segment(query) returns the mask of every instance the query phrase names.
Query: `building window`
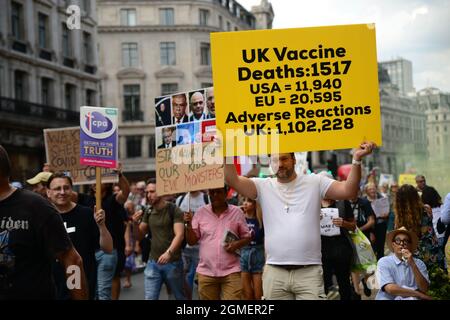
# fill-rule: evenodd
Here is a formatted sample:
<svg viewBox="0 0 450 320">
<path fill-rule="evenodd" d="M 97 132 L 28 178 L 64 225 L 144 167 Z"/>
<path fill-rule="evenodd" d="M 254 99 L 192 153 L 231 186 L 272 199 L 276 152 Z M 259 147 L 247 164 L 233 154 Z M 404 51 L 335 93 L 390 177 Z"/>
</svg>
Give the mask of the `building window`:
<svg viewBox="0 0 450 320">
<path fill-rule="evenodd" d="M 227 31 L 231 31 L 232 30 L 231 25 L 231 23 L 227 21 Z"/>
<path fill-rule="evenodd" d="M 138 44 L 136 43 L 122 43 L 122 63 L 123 67 L 136 67 L 138 64 Z"/>
<path fill-rule="evenodd" d="M 39 41 L 39 47 L 42 48 L 47 48 L 49 47 L 48 40 L 48 16 L 44 14 L 40 13 L 38 13 L 38 29 L 39 37 L 38 35 Z"/>
<path fill-rule="evenodd" d="M 201 59 L 200 64 L 209 66 L 210 64 L 210 44 L 208 43 L 201 43 L 200 54 L 201 52 Z"/>
<path fill-rule="evenodd" d="M 65 94 L 64 92 L 65 100 L 65 109 L 69 110 L 76 111 L 76 88 L 74 85 L 70 84 L 65 84 Z"/>
<path fill-rule="evenodd" d="M 176 53 L 175 42 L 161 42 L 160 45 L 160 53 L 161 65 L 175 65 L 176 63 Z"/>
<path fill-rule="evenodd" d="M 201 88 L 208 88 L 213 86 L 213 84 L 211 83 L 201 83 Z"/>
<path fill-rule="evenodd" d="M 161 95 L 163 96 L 178 92 L 178 84 L 176 83 L 166 83 L 161 85 Z"/>
<path fill-rule="evenodd" d="M 436 131 L 438 134 L 439 130 L 439 127 L 437 125 L 436 127 Z"/>
<path fill-rule="evenodd" d="M 52 82 L 53 82 L 50 78 L 46 78 L 44 77 L 42 78 L 41 79 L 41 104 L 48 106 L 52 106 L 53 104 L 53 87 Z"/>
<path fill-rule="evenodd" d="M 23 8 L 22 4 L 16 2 L 12 2 L 11 5 L 12 9 L 11 14 L 11 21 L 12 25 L 11 25 L 13 37 L 18 40 L 23 40 L 24 38 L 24 27 L 23 12 Z"/>
<path fill-rule="evenodd" d="M 135 26 L 136 24 L 136 9 L 121 9 L 121 25 L 130 26 Z"/>
<path fill-rule="evenodd" d="M 143 114 L 140 108 L 140 85 L 124 85 L 124 100 L 123 117 L 123 121 L 143 121 Z"/>
<path fill-rule="evenodd" d="M 127 158 L 132 158 L 141 157 L 141 143 L 142 137 L 140 136 L 128 136 L 127 135 L 126 140 Z"/>
<path fill-rule="evenodd" d="M 27 100 L 28 97 L 27 92 L 28 92 L 27 75 L 26 73 L 22 71 L 16 70 L 14 73 L 14 87 L 15 99 L 20 100 Z"/>
<path fill-rule="evenodd" d="M 206 26 L 208 25 L 209 11 L 210 10 L 200 9 L 199 12 L 199 24 L 202 26 Z"/>
<path fill-rule="evenodd" d="M 83 58 L 85 63 L 88 64 L 93 64 L 92 49 L 92 38 L 91 34 L 87 33 L 88 32 L 83 32 Z"/>
<path fill-rule="evenodd" d="M 156 147 L 155 142 L 155 137 L 156 136 L 153 135 L 149 136 L 148 144 L 149 156 L 150 158 L 154 158 L 155 156 L 155 151 Z"/>
<path fill-rule="evenodd" d="M 82 8 L 87 15 L 91 14 L 90 13 L 90 2 L 92 1 L 88 0 L 82 0 L 81 2 Z"/>
<path fill-rule="evenodd" d="M 174 9 L 172 8 L 161 8 L 160 10 L 159 8 L 160 24 L 163 25 L 173 25 L 175 24 L 174 19 Z"/>
<path fill-rule="evenodd" d="M 62 23 L 62 44 L 63 56 L 66 57 L 72 57 L 72 41 L 71 32 L 67 27 L 65 23 Z"/>
<path fill-rule="evenodd" d="M 87 89 L 85 98 L 86 106 L 96 106 L 96 92 L 95 90 Z"/>
<path fill-rule="evenodd" d="M 223 17 L 219 15 L 218 17 L 219 29 L 222 30 L 223 30 Z"/>
</svg>

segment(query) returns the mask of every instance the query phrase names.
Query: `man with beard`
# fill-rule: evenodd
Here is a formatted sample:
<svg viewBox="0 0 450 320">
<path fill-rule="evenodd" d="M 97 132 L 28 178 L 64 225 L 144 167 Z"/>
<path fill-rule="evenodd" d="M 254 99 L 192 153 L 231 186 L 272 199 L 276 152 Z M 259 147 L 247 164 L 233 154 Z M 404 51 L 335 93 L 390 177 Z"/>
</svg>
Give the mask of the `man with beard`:
<svg viewBox="0 0 450 320">
<path fill-rule="evenodd" d="M 183 288 L 183 264 L 181 258 L 181 247 L 184 236 L 184 225 L 183 212 L 172 203 L 167 201 L 156 193 L 156 179 L 150 179 L 147 184 L 146 189 L 146 194 L 148 202 L 151 206 L 143 215 L 142 210 L 133 215 L 133 222 L 138 223 L 138 233 L 137 237 L 140 241 L 147 233 L 151 232 L 151 246 L 150 257 L 144 272 L 145 278 L 145 300 L 158 300 L 163 282 L 165 282 L 172 292 L 177 300 L 184 300 L 185 296 Z"/>
<path fill-rule="evenodd" d="M 352 169 L 347 180 L 339 182 L 320 175 L 297 175 L 295 171 L 296 162 L 294 153 L 284 153 L 272 155 L 271 160 L 272 169 L 276 174 L 276 178 L 249 178 L 237 175 L 234 164 L 225 163 L 225 182 L 242 195 L 257 200 L 261 205 L 265 230 L 266 265 L 263 274 L 263 294 L 266 299 L 325 299 L 321 253 L 320 222 L 320 204 L 322 199 L 344 200 L 354 198 L 358 191 L 361 174 L 361 159 L 372 152 L 372 148 L 376 147 L 374 143 L 362 143 L 353 155 Z"/>
</svg>

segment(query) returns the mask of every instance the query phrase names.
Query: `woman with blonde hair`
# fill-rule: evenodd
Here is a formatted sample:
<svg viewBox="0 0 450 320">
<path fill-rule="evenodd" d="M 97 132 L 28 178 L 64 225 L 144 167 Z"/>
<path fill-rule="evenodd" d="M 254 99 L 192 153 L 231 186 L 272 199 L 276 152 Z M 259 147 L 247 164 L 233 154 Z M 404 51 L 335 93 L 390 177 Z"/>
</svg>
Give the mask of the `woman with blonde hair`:
<svg viewBox="0 0 450 320">
<path fill-rule="evenodd" d="M 424 206 L 416 189 L 412 185 L 404 184 L 397 191 L 394 204 L 395 218 L 395 229 L 403 227 L 415 233 L 419 239 L 419 245 L 416 254 L 426 265 L 428 270 L 434 266 L 444 267 L 444 260 L 443 253 L 438 243 L 432 224 L 432 212 L 425 206 Z"/>
</svg>

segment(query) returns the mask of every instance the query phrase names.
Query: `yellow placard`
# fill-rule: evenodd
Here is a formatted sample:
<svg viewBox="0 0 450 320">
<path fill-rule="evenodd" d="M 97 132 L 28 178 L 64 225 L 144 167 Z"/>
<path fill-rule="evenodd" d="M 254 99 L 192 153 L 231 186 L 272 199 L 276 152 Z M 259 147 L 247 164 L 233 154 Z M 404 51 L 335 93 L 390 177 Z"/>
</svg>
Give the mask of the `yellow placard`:
<svg viewBox="0 0 450 320">
<path fill-rule="evenodd" d="M 362 24 L 327 27 L 211 33 L 213 77 L 215 92 L 217 126 L 223 137 L 226 156 L 354 148 L 366 139 L 381 145 L 381 128 L 376 50 L 375 24 Z"/>
<path fill-rule="evenodd" d="M 404 184 L 409 184 L 413 186 L 416 186 L 416 182 L 415 179 L 416 175 L 412 174 L 400 174 L 399 177 L 399 181 L 398 179 L 399 186 L 400 186 Z"/>
</svg>

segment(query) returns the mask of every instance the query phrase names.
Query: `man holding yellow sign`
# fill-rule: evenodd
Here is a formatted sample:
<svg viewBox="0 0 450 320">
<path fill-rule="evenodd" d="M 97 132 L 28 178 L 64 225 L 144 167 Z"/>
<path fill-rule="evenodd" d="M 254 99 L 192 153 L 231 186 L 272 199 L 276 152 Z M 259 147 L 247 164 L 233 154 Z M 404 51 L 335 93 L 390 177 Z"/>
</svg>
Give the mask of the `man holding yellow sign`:
<svg viewBox="0 0 450 320">
<path fill-rule="evenodd" d="M 265 245 L 267 258 L 263 276 L 263 294 L 266 299 L 325 299 L 322 271 L 320 236 L 320 200 L 324 198 L 338 200 L 352 199 L 357 196 L 361 175 L 361 159 L 371 153 L 376 146 L 381 143 L 381 129 L 374 24 L 345 26 L 224 33 L 212 33 L 212 46 L 217 126 L 223 132 L 225 156 L 271 154 L 271 165 L 276 178 L 249 178 L 238 176 L 234 165 L 226 163 L 225 168 L 225 182 L 242 195 L 257 200 L 262 207 L 266 238 Z M 351 148 L 361 142 L 360 147 L 354 150 L 352 166 L 347 181 L 339 182 L 320 175 L 296 175 L 294 152 Z"/>
</svg>

